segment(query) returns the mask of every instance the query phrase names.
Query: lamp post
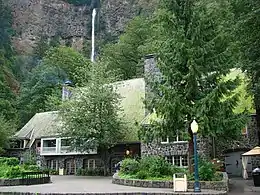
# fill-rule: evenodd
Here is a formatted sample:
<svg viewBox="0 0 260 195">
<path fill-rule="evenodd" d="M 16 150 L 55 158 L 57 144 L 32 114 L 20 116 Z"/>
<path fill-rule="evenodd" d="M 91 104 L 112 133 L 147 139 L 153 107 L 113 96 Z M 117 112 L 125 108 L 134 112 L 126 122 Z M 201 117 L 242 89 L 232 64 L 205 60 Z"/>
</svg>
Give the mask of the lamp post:
<svg viewBox="0 0 260 195">
<path fill-rule="evenodd" d="M 194 192 L 201 192 L 199 180 L 198 162 L 197 147 L 197 136 L 198 128 L 198 124 L 195 119 L 194 119 L 192 123 L 191 124 L 191 129 L 193 133 L 194 150 L 194 160 L 195 166 L 194 164 L 195 172 L 195 179 L 194 188 Z"/>
</svg>

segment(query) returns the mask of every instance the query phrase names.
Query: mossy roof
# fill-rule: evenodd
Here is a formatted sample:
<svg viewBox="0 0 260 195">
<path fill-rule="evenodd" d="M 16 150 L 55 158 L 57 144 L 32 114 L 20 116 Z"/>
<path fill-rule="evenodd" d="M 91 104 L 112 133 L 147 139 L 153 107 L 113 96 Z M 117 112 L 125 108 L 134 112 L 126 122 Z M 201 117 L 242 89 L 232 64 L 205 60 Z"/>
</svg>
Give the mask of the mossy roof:
<svg viewBox="0 0 260 195">
<path fill-rule="evenodd" d="M 114 83 L 115 86 L 122 99 L 121 104 L 123 111 L 124 118 L 127 123 L 129 127 L 129 141 L 137 141 L 137 127 L 135 124 L 141 122 L 145 116 L 145 110 L 143 102 L 145 94 L 145 83 L 143 78 L 128 80 Z M 46 112 L 40 113 L 35 114 L 23 128 L 15 134 L 15 138 L 26 139 L 36 139 L 44 137 L 53 137 L 58 135 L 58 130 L 61 125 L 61 120 L 57 111 L 50 112 Z"/>
</svg>

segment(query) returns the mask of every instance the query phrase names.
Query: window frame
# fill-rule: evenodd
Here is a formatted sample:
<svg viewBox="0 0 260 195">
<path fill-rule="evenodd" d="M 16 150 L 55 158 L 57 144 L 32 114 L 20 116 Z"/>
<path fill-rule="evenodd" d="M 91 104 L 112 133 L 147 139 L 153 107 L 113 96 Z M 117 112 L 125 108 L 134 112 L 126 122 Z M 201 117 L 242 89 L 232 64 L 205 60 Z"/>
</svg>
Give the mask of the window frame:
<svg viewBox="0 0 260 195">
<path fill-rule="evenodd" d="M 171 162 L 170 163 L 174 166 L 176 166 L 182 168 L 186 168 L 188 167 L 188 156 L 186 155 L 173 155 L 169 156 L 165 156 L 165 160 L 168 162 L 170 161 L 168 160 L 169 158 Z M 175 158 L 177 158 L 177 157 L 181 158 L 179 160 L 180 166 L 176 165 L 175 164 Z M 187 159 L 187 166 L 183 166 L 184 162 L 183 164 L 184 160 L 184 157 L 185 158 Z"/>
</svg>

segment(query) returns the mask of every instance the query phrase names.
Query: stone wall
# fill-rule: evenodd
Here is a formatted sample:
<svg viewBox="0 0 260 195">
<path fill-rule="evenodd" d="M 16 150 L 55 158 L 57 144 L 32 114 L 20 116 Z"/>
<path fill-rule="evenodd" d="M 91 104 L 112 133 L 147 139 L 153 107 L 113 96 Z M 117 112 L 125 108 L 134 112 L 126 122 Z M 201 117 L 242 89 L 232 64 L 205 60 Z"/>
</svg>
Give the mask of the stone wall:
<svg viewBox="0 0 260 195">
<path fill-rule="evenodd" d="M 169 156 L 188 155 L 188 152 L 189 146 L 187 141 L 182 141 L 178 142 L 160 143 L 142 143 L 141 146 L 141 155 L 144 156 L 150 155 Z M 210 140 L 209 140 L 205 138 L 199 138 L 197 143 L 198 149 L 198 155 L 202 157 L 209 157 L 211 153 L 212 149 L 211 147 Z"/>
<path fill-rule="evenodd" d="M 112 181 L 112 183 L 122 185 L 139 187 L 150 188 L 173 188 L 173 181 L 155 181 L 132 179 L 122 179 L 116 174 L 114 174 Z M 227 174 L 224 171 L 223 174 L 223 179 L 220 181 L 200 181 L 201 189 L 208 189 L 227 192 L 229 191 L 228 183 L 229 183 Z M 188 181 L 188 189 L 193 189 L 194 183 L 194 181 Z"/>
<path fill-rule="evenodd" d="M 153 155 L 165 156 L 182 155 L 187 155 L 188 153 L 188 142 L 179 142 L 174 143 L 168 143 L 164 144 L 160 143 L 146 143 L 148 144 L 142 143 L 141 146 L 141 154 L 142 156 Z"/>
<path fill-rule="evenodd" d="M 25 179 L 0 179 L 0 186 L 11 186 L 26 185 L 24 184 L 28 185 L 43 184 L 52 182 L 51 181 L 51 180 L 49 176 L 44 176 L 46 177 L 36 178 L 32 178 L 24 180 Z"/>
</svg>

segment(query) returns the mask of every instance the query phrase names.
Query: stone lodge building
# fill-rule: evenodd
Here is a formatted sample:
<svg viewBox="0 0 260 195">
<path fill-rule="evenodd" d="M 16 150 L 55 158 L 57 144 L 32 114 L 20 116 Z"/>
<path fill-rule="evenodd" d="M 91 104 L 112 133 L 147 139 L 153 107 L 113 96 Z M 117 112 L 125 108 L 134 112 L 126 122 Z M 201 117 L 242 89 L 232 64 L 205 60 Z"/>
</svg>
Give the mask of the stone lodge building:
<svg viewBox="0 0 260 195">
<path fill-rule="evenodd" d="M 8 150 L 8 155 L 18 157 L 22 162 L 25 157 L 25 153 L 29 151 L 36 155 L 38 165 L 52 169 L 57 171 L 61 174 L 76 174 L 79 169 L 96 169 L 104 167 L 100 157 L 103 152 L 98 149 L 86 153 L 82 153 L 75 151 L 71 151 L 69 146 L 64 138 L 60 137 L 58 132 L 61 122 L 57 111 L 50 112 L 38 113 L 14 136 L 17 144 L 12 148 Z M 118 92 L 122 97 L 122 105 L 125 115 L 125 119 L 131 123 L 132 131 L 128 134 L 133 138 L 133 142 L 125 143 L 121 143 L 110 149 L 107 161 L 109 162 L 108 166 L 109 172 L 114 173 L 115 164 L 121 160 L 126 156 L 126 150 L 132 156 L 136 157 L 148 155 L 159 155 L 165 157 L 165 159 L 177 166 L 188 167 L 188 142 L 177 136 L 176 140 L 170 140 L 167 138 L 158 142 L 149 143 L 147 144 L 139 142 L 137 134 L 138 129 L 135 124 L 146 124 L 148 119 L 152 114 L 148 113 L 144 106 L 143 101 L 147 96 L 149 88 L 144 78 L 139 78 L 116 83 Z M 241 138 L 227 143 L 221 142 L 217 139 L 213 141 L 212 138 L 203 138 L 199 137 L 198 142 L 198 152 L 200 156 L 208 157 L 212 158 L 214 155 L 225 160 L 226 170 L 230 176 L 242 176 L 242 170 L 241 154 L 257 146 L 259 142 L 257 134 L 255 115 L 251 115 L 250 120 L 241 134 Z M 145 71 L 146 75 L 153 74 L 160 75 L 159 71 L 155 64 L 155 60 L 151 54 L 145 60 Z M 249 172 L 255 167 L 260 164 L 260 158 L 252 157 L 248 161 Z"/>
</svg>

